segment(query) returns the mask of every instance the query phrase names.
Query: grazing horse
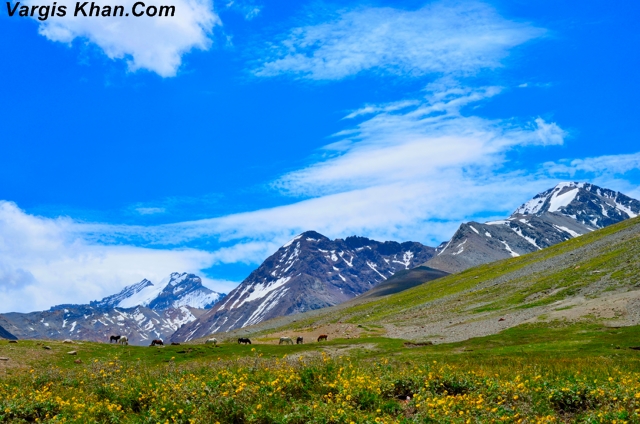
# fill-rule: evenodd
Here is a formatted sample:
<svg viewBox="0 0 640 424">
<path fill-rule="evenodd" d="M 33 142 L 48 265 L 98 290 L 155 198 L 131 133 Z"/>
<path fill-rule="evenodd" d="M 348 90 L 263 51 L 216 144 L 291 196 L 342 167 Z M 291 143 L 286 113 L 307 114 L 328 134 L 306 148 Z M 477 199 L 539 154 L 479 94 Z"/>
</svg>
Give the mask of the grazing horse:
<svg viewBox="0 0 640 424">
<path fill-rule="evenodd" d="M 279 343 L 280 345 L 284 343 L 285 344 L 293 344 L 293 340 L 289 337 L 281 337 Z"/>
<path fill-rule="evenodd" d="M 159 345 L 160 346 L 164 346 L 164 344 L 162 340 L 160 339 L 155 339 L 151 341 L 150 347 Z"/>
<path fill-rule="evenodd" d="M 218 342 L 216 338 L 211 338 L 207 340 L 206 339 L 205 344 L 213 344 L 215 348 L 216 347 Z"/>
<path fill-rule="evenodd" d="M 323 334 L 319 336 L 317 340 L 319 342 L 324 340 L 325 341 L 329 340 L 328 339 L 328 335 L 324 334 Z"/>
<path fill-rule="evenodd" d="M 110 342 L 111 344 L 114 340 L 117 344 L 122 336 L 120 335 L 114 336 L 116 335 L 111 335 L 110 338 Z"/>
<path fill-rule="evenodd" d="M 249 338 L 239 338 L 238 340 L 238 344 L 252 344 Z"/>
<path fill-rule="evenodd" d="M 298 336 L 296 340 L 296 344 L 303 344 L 303 337 L 299 336 Z"/>
<path fill-rule="evenodd" d="M 127 336 L 117 336 L 119 337 L 118 342 L 119 343 L 122 345 L 128 345 L 128 340 Z"/>
</svg>

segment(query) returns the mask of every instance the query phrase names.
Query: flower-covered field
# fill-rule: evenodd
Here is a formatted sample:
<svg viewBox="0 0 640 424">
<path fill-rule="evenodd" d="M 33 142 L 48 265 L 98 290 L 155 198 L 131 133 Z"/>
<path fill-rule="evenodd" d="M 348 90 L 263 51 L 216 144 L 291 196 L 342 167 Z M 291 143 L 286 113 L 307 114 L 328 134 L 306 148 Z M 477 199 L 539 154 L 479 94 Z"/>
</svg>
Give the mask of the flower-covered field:
<svg viewBox="0 0 640 424">
<path fill-rule="evenodd" d="M 260 346 L 254 346 L 241 356 L 184 361 L 171 357 L 160 363 L 146 363 L 140 359 L 120 358 L 123 351 L 84 362 L 74 367 L 46 364 L 12 373 L 0 379 L 0 422 L 201 423 L 394 423 L 432 422 L 471 423 L 527 423 L 568 422 L 611 423 L 640 422 L 640 373 L 635 360 L 589 355 L 583 358 L 541 357 L 519 355 L 447 361 L 446 356 L 430 355 L 428 349 L 413 349 L 411 356 L 380 353 L 369 357 L 331 356 L 323 352 L 301 355 L 294 353 L 268 357 L 262 354 Z"/>
</svg>

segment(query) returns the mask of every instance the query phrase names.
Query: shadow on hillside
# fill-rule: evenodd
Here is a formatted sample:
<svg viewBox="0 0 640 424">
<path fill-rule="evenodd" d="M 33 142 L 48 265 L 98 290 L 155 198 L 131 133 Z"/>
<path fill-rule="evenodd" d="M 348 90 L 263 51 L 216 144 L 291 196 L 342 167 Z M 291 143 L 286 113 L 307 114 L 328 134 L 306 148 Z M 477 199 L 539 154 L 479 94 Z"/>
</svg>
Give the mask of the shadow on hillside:
<svg viewBox="0 0 640 424">
<path fill-rule="evenodd" d="M 424 283 L 430 281 L 449 275 L 447 272 L 424 266 L 420 266 L 415 268 L 398 272 L 381 284 L 359 296 L 358 299 L 375 298 L 397 293 L 401 292 Z"/>
</svg>

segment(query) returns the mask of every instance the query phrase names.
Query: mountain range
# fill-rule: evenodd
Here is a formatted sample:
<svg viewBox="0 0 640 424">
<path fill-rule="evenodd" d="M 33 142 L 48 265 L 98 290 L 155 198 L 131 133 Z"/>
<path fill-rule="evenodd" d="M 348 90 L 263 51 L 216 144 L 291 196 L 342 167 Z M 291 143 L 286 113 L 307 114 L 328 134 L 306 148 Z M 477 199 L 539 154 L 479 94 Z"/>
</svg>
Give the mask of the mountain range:
<svg viewBox="0 0 640 424">
<path fill-rule="evenodd" d="M 557 350 L 557 337 L 564 337 L 575 329 L 580 350 L 597 348 L 599 360 L 620 356 L 620 345 L 593 343 L 594 333 L 628 334 L 628 346 L 637 346 L 637 329 L 640 323 L 640 217 L 635 217 L 526 255 L 507 258 L 433 280 L 406 290 L 382 296 L 360 296 L 338 305 L 293 316 L 277 318 L 218 336 L 227 340 L 240 337 L 263 340 L 273 340 L 285 336 L 314 340 L 321 334 L 327 334 L 330 340 L 354 338 L 384 337 L 400 339 L 406 348 L 418 348 L 426 345 L 457 342 L 483 337 L 448 349 L 463 361 L 475 362 L 477 349 L 483 349 L 487 352 L 503 352 L 513 343 L 521 344 L 526 351 L 528 338 L 539 338 L 541 349 L 554 350 L 563 356 L 564 350 Z M 416 349 L 415 356 L 441 352 L 440 348 Z M 370 349 L 375 347 L 376 339 L 364 340 L 359 345 Z M 636 326 L 623 333 L 621 327 Z M 491 336 L 503 332 L 499 338 Z"/>
<path fill-rule="evenodd" d="M 55 306 L 47 311 L 24 313 L 10 313 L 0 314 L 0 328 L 4 328 L 7 333 L 20 339 L 63 339 L 104 341 L 108 340 L 110 335 L 126 334 L 131 344 L 145 344 L 154 339 L 168 339 L 180 326 L 194 320 L 217 302 L 224 298 L 225 294 L 217 293 L 203 286 L 200 278 L 196 275 L 184 273 L 173 273 L 156 285 L 145 279 L 138 283 L 126 287 L 119 293 L 85 305 L 68 304 Z"/>
<path fill-rule="evenodd" d="M 340 304 L 357 297 L 362 299 L 383 297 L 478 265 L 531 253 L 640 215 L 640 202 L 621 193 L 587 183 L 565 182 L 541 193 L 519 207 L 507 219 L 482 223 L 474 222 L 462 223 L 451 239 L 434 248 L 415 242 L 381 242 L 358 236 L 332 240 L 314 231 L 307 231 L 294 238 L 269 257 L 236 288 L 227 295 L 214 292 L 203 286 L 200 278 L 193 274 L 175 273 L 156 285 L 146 279 L 124 288 L 121 292 L 86 305 L 59 305 L 42 312 L 0 314 L 0 337 L 107 340 L 110 334 L 126 334 L 133 344 L 146 344 L 152 338 L 162 338 L 180 342 L 254 325 L 273 318 L 301 313 Z"/>
</svg>

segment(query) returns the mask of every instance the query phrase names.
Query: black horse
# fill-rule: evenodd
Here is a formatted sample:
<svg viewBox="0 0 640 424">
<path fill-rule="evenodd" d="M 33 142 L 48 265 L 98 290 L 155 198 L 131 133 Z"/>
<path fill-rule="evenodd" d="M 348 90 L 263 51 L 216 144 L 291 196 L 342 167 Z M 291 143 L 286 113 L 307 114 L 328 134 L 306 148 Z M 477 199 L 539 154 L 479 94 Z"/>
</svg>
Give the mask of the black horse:
<svg viewBox="0 0 640 424">
<path fill-rule="evenodd" d="M 296 344 L 303 344 L 303 337 L 299 336 L 298 336 L 296 340 Z"/>
<path fill-rule="evenodd" d="M 116 335 L 118 336 L 112 335 L 110 337 L 110 343 L 114 342 L 114 340 L 117 344 L 120 339 L 121 337 L 121 335 Z"/>
<path fill-rule="evenodd" d="M 158 339 L 153 339 L 149 347 L 158 345 L 160 346 L 164 346 L 164 344 L 162 340 Z"/>
<path fill-rule="evenodd" d="M 252 344 L 249 338 L 239 338 L 238 340 L 238 344 Z"/>
</svg>

